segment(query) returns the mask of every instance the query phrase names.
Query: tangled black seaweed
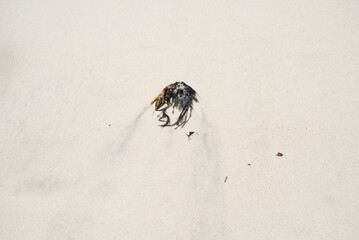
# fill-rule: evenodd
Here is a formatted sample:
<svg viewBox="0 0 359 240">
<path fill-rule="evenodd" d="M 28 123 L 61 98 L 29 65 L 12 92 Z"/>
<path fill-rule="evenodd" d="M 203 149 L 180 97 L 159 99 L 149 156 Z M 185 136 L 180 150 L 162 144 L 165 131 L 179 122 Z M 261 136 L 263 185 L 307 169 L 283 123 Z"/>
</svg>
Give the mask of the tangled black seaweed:
<svg viewBox="0 0 359 240">
<path fill-rule="evenodd" d="M 184 126 L 188 121 L 191 117 L 193 108 L 193 101 L 198 102 L 196 91 L 188 85 L 183 82 L 176 82 L 169 85 L 161 91 L 161 93 L 151 102 L 151 106 L 155 102 L 155 111 L 159 111 L 162 112 L 162 116 L 158 120 L 165 123 L 160 126 L 165 127 L 176 126 L 176 128 Z M 173 107 L 173 111 L 176 109 L 180 111 L 179 117 L 175 122 L 171 124 L 171 120 L 166 111 L 169 107 Z"/>
</svg>

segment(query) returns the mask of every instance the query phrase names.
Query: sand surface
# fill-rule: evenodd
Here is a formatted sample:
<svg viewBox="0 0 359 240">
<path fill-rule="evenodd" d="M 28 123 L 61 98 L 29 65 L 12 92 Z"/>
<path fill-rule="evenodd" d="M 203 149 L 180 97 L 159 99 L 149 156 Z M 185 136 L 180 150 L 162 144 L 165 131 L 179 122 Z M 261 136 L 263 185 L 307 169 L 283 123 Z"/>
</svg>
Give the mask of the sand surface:
<svg viewBox="0 0 359 240">
<path fill-rule="evenodd" d="M 100 1 L 4 1 L 0 5 L 0 240 L 51 239 L 191 240 L 275 240 L 302 239 L 320 240 L 359 239 L 359 23 L 359 1 L 348 1 L 211 1 L 121 1 L 110 0 Z M 176 81 L 183 81 L 192 86 L 200 95 L 200 103 L 195 106 L 193 118 L 183 129 L 160 128 L 152 109 L 147 109 L 151 100 L 162 88 Z M 185 135 L 189 131 L 196 131 L 191 140 Z"/>
</svg>

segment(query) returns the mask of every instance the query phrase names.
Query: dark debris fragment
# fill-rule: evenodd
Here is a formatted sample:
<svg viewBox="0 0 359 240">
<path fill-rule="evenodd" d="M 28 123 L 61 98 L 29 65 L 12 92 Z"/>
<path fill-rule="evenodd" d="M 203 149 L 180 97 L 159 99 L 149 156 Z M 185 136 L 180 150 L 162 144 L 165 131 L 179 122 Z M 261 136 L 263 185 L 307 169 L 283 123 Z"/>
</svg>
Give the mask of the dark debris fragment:
<svg viewBox="0 0 359 240">
<path fill-rule="evenodd" d="M 196 132 L 192 131 L 191 131 L 187 134 L 186 134 L 188 138 L 188 142 L 189 141 L 192 139 L 190 137 Z"/>
</svg>

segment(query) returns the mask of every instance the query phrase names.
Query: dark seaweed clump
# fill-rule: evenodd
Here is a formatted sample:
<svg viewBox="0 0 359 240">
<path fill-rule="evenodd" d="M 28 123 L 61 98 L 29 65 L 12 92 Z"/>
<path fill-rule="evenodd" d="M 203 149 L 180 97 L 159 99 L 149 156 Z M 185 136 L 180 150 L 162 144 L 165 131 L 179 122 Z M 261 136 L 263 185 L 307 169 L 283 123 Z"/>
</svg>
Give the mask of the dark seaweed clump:
<svg viewBox="0 0 359 240">
<path fill-rule="evenodd" d="M 160 126 L 165 127 L 176 126 L 176 128 L 185 126 L 184 125 L 188 122 L 192 115 L 193 105 L 194 102 L 198 102 L 197 94 L 195 90 L 188 85 L 183 82 L 176 82 L 171 84 L 162 90 L 162 91 L 159 95 L 152 103 L 156 102 L 155 107 L 155 111 L 159 111 L 162 112 L 162 116 L 158 120 L 165 123 Z M 176 108 L 180 113 L 177 119 L 173 123 L 167 113 L 168 108 L 173 107 L 173 112 Z"/>
</svg>

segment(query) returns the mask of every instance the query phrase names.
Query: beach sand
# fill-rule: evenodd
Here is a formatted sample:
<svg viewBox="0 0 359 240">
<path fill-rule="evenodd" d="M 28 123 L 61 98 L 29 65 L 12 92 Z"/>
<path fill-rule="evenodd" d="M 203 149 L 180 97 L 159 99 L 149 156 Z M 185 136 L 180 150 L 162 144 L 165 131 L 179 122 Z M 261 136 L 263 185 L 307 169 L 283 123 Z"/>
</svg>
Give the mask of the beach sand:
<svg viewBox="0 0 359 240">
<path fill-rule="evenodd" d="M 2 1 L 0 11 L 0 237 L 5 240 L 22 239 L 120 239 L 177 240 L 298 239 L 359 239 L 359 145 L 359 26 L 359 1 L 157 1 L 35 1 Z M 150 102 L 164 87 L 176 81 L 184 81 L 199 93 L 199 103 L 194 106 L 193 117 L 183 129 L 161 128 Z M 190 131 L 197 132 L 189 140 L 186 135 Z"/>
</svg>

